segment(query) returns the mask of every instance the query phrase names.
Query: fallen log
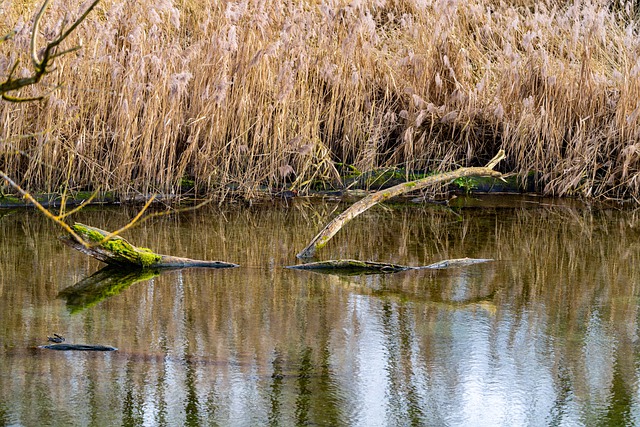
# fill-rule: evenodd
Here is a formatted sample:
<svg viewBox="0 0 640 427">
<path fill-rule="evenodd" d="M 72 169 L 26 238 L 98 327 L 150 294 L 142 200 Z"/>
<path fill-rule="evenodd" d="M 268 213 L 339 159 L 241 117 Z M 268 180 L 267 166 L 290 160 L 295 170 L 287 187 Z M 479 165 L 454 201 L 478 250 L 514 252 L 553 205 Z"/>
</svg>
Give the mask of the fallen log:
<svg viewBox="0 0 640 427">
<path fill-rule="evenodd" d="M 80 223 L 76 223 L 70 228 L 89 244 L 88 246 L 79 241 L 72 236 L 64 236 L 60 239 L 70 247 L 108 264 L 123 267 L 143 269 L 172 269 L 196 267 L 209 268 L 232 268 L 239 266 L 236 264 L 218 261 L 197 260 L 167 255 L 158 254 L 147 248 L 136 247 L 120 236 L 115 236 L 105 240 L 109 236 L 108 232 L 95 227 L 88 226 Z"/>
<path fill-rule="evenodd" d="M 462 267 L 476 264 L 480 263 L 484 263 L 494 261 L 494 259 L 474 258 L 460 258 L 458 259 L 451 259 L 440 261 L 426 266 L 414 267 L 412 268 L 417 269 L 441 269 Z"/>
<path fill-rule="evenodd" d="M 438 184 L 452 181 L 458 178 L 475 176 L 492 177 L 500 178 L 503 174 L 492 169 L 505 157 L 504 151 L 500 150 L 496 156 L 484 167 L 465 167 L 452 171 L 430 176 L 417 180 L 400 184 L 371 194 L 355 203 L 350 207 L 335 218 L 325 226 L 297 256 L 299 258 L 311 258 L 315 256 L 316 251 L 324 247 L 333 236 L 349 221 L 378 203 L 402 194 Z"/>
<path fill-rule="evenodd" d="M 117 351 L 118 349 L 114 347 L 110 346 L 100 345 L 80 344 L 60 343 L 61 344 L 56 344 L 40 346 L 38 348 L 54 350 L 63 351 Z"/>
<path fill-rule="evenodd" d="M 340 283 L 348 284 L 350 290 L 363 295 L 374 296 L 379 298 L 397 300 L 404 302 L 417 302 L 432 307 L 449 310 L 482 309 L 493 315 L 496 311 L 496 306 L 493 299 L 499 290 L 493 289 L 487 294 L 460 300 L 449 300 L 443 295 L 444 299 L 434 294 L 426 295 L 422 292 L 418 292 L 396 288 L 390 281 L 390 286 L 372 287 L 369 281 L 362 282 L 344 278 Z M 377 274 L 385 274 L 410 270 L 421 270 L 425 269 L 434 270 L 463 267 L 484 262 L 495 261 L 490 259 L 461 258 L 445 260 L 424 266 L 411 267 L 398 264 L 391 264 L 344 259 L 315 262 L 285 267 L 291 269 L 305 270 L 320 274 L 332 274 L 340 277 Z M 359 265 L 368 266 L 379 266 L 379 269 L 367 269 L 357 270 Z M 339 269 L 333 269 L 332 266 L 339 266 Z M 385 269 L 386 265 L 393 268 Z M 354 266 L 353 270 L 348 268 Z"/>
<path fill-rule="evenodd" d="M 494 259 L 459 258 L 440 261 L 435 263 L 424 266 L 410 266 L 367 261 L 362 261 L 349 259 L 321 261 L 289 266 L 285 267 L 290 269 L 307 270 L 323 273 L 329 273 L 349 275 L 356 274 L 384 274 L 410 270 L 431 269 L 441 269 L 461 267 L 481 263 L 490 262 Z"/>
<path fill-rule="evenodd" d="M 294 265 L 285 267 L 289 269 L 308 270 L 327 273 L 352 274 L 368 274 L 391 273 L 414 269 L 411 267 L 402 265 L 345 259 L 343 260 L 331 260 Z"/>
</svg>

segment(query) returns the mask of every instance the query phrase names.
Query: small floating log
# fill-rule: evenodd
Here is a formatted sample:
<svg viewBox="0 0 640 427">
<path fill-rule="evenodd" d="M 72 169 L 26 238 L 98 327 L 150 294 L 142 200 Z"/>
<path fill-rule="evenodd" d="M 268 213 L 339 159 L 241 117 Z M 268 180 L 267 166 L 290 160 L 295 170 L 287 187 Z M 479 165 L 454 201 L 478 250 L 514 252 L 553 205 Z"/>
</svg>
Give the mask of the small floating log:
<svg viewBox="0 0 640 427">
<path fill-rule="evenodd" d="M 492 169 L 505 157 L 504 151 L 500 150 L 496 156 L 484 167 L 465 167 L 452 171 L 430 176 L 417 180 L 400 184 L 371 194 L 355 203 L 350 207 L 335 218 L 325 226 L 297 256 L 299 258 L 311 258 L 315 256 L 316 251 L 324 247 L 333 236 L 349 221 L 378 203 L 391 198 L 402 194 L 438 184 L 452 181 L 458 178 L 475 176 L 494 177 L 500 178 L 503 174 Z"/>
<path fill-rule="evenodd" d="M 458 259 L 452 259 L 440 261 L 426 266 L 414 267 L 416 269 L 441 269 L 461 267 L 472 265 L 480 263 L 484 263 L 494 261 L 494 259 L 488 259 L 478 258 L 480 259 L 472 258 L 460 258 Z"/>
<path fill-rule="evenodd" d="M 350 259 L 345 259 L 341 260 L 331 260 L 308 263 L 298 265 L 288 266 L 285 268 L 301 270 L 308 270 L 332 273 L 353 274 L 370 274 L 391 273 L 413 269 L 412 267 L 401 265 L 375 262 L 354 260 Z"/>
<path fill-rule="evenodd" d="M 115 236 L 105 240 L 109 233 L 101 229 L 76 222 L 71 228 L 83 239 L 91 245 L 87 246 L 71 236 L 64 236 L 60 239 L 70 247 L 108 264 L 122 267 L 150 269 L 174 269 L 195 267 L 210 268 L 232 268 L 239 266 L 236 264 L 218 261 L 197 260 L 167 255 L 157 254 L 150 249 L 141 247 L 136 247 L 120 236 Z"/>
<path fill-rule="evenodd" d="M 350 275 L 351 274 L 384 274 L 410 270 L 431 269 L 441 269 L 461 267 L 481 263 L 493 261 L 493 259 L 460 258 L 440 261 L 426 266 L 409 266 L 394 264 L 347 259 L 322 261 L 290 266 L 285 267 L 291 269 L 316 271 L 323 273 L 330 273 Z"/>
<path fill-rule="evenodd" d="M 46 349 L 62 351 L 115 351 L 119 349 L 110 346 L 102 345 L 78 344 L 62 343 L 60 344 L 55 344 L 49 345 L 39 346 L 39 348 Z"/>
</svg>

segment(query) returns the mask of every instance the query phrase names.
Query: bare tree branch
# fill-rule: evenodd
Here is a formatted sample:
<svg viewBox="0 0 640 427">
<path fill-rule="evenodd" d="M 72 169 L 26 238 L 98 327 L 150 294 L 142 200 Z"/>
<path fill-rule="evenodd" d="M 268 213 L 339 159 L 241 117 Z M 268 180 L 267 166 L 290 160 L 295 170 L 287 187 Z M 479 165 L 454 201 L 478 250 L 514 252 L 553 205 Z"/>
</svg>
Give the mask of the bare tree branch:
<svg viewBox="0 0 640 427">
<path fill-rule="evenodd" d="M 59 45 L 67 38 L 98 4 L 99 0 L 94 0 L 84 13 L 77 19 L 73 22 L 69 28 L 65 30 L 61 29 L 59 34 L 51 41 L 47 43 L 40 58 L 37 52 L 37 38 L 41 21 L 44 14 L 49 4 L 50 0 L 45 0 L 41 8 L 35 17 L 31 36 L 30 51 L 33 68 L 33 73 L 30 77 L 16 78 L 12 77 L 18 65 L 18 61 L 14 63 L 8 76 L 4 82 L 0 83 L 0 95 L 3 100 L 10 102 L 25 102 L 41 100 L 46 97 L 49 93 L 34 97 L 22 97 L 9 95 L 8 92 L 13 92 L 25 87 L 37 84 L 44 76 L 50 72 L 54 60 L 59 57 L 78 50 L 80 46 L 73 47 L 60 52 L 55 52 Z M 0 41 L 7 41 L 13 36 L 13 32 L 2 37 Z"/>
<path fill-rule="evenodd" d="M 5 35 L 0 38 L 0 42 L 3 42 L 9 40 L 15 35 L 16 31 L 15 30 Z"/>
<path fill-rule="evenodd" d="M 463 167 L 453 171 L 441 173 L 413 181 L 400 184 L 371 194 L 355 203 L 350 207 L 335 218 L 325 226 L 297 256 L 299 258 L 311 258 L 315 256 L 316 251 L 324 247 L 333 236 L 347 223 L 352 219 L 378 203 L 393 197 L 409 192 L 414 191 L 430 186 L 451 181 L 457 178 L 475 176 L 501 178 L 502 174 L 500 172 L 493 170 L 498 163 L 505 158 L 505 154 L 504 150 L 499 150 L 498 154 L 484 167 Z"/>
</svg>

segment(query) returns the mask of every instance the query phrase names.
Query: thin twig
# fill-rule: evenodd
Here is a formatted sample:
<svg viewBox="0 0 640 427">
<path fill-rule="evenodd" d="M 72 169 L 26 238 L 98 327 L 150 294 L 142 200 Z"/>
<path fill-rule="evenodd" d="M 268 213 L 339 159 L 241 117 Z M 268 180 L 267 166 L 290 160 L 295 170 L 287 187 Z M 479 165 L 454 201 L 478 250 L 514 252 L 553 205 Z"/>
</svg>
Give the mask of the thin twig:
<svg viewBox="0 0 640 427">
<path fill-rule="evenodd" d="M 96 244 L 98 246 L 104 243 L 112 238 L 116 236 L 127 230 L 137 223 L 138 221 L 154 200 L 156 197 L 155 193 L 149 199 L 135 217 L 128 223 L 124 226 L 117 230 L 106 235 L 101 241 Z"/>
<path fill-rule="evenodd" d="M 26 199 L 30 202 L 47 217 L 59 225 L 68 232 L 80 243 L 84 246 L 88 248 L 89 244 L 83 239 L 67 224 L 58 217 L 59 216 L 54 215 L 45 208 L 29 193 L 23 189 L 8 176 L 4 172 L 0 170 L 0 177 L 8 183 L 22 195 Z"/>
<path fill-rule="evenodd" d="M 63 213 L 59 214 L 57 218 L 63 219 L 79 211 L 92 202 L 98 194 L 100 190 L 101 189 L 97 189 L 88 199 L 85 200 L 79 205 L 70 211 Z"/>
<path fill-rule="evenodd" d="M 49 4 L 50 0 L 46 0 L 36 15 L 34 21 L 30 43 L 30 55 L 34 71 L 32 75 L 27 77 L 15 79 L 13 78 L 14 72 L 18 65 L 18 60 L 14 63 L 8 76 L 4 82 L 0 83 L 0 95 L 3 100 L 16 103 L 43 100 L 49 93 L 39 96 L 23 98 L 23 97 L 9 95 L 8 92 L 20 90 L 19 89 L 39 83 L 43 76 L 52 71 L 50 68 L 54 60 L 59 57 L 78 50 L 81 46 L 76 46 L 65 50 L 61 52 L 55 52 L 56 48 L 68 37 L 98 4 L 99 0 L 95 0 L 85 11 L 67 30 L 61 31 L 55 39 L 47 43 L 43 51 L 41 59 L 38 57 L 37 46 L 37 40 L 41 21 Z M 12 37 L 12 33 L 2 37 L 0 41 L 5 41 Z M 58 86 L 52 90 L 57 90 Z"/>
</svg>

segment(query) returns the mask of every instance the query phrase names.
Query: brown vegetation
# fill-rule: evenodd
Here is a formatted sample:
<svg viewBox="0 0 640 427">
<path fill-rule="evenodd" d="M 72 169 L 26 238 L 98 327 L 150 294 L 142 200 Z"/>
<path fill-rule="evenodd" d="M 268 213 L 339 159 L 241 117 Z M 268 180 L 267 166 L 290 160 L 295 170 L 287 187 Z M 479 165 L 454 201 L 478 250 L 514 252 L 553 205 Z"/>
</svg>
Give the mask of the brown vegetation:
<svg viewBox="0 0 640 427">
<path fill-rule="evenodd" d="M 194 179 L 197 190 L 223 196 L 231 188 L 251 197 L 260 187 L 306 189 L 314 180 L 340 181 L 340 164 L 352 165 L 362 172 L 381 167 L 440 170 L 483 164 L 502 147 L 508 155 L 502 171 L 538 172 L 541 186 L 547 194 L 640 198 L 640 42 L 635 2 L 609 1 L 566 1 L 521 2 L 434 0 L 260 2 L 200 2 L 191 0 L 131 2 L 104 0 L 72 36 L 71 44 L 83 40 L 83 50 L 60 59 L 45 85 L 64 85 L 39 104 L 0 104 L 0 168 L 30 191 L 56 191 L 69 180 L 73 189 L 107 187 L 125 193 L 180 192 L 182 178 Z M 30 17 L 37 3 L 0 1 L 0 35 L 16 30 L 13 40 L 0 44 L 0 77 L 5 77 L 20 52 L 28 52 Z M 44 38 L 56 34 L 65 15 L 81 9 L 77 2 L 60 0 L 40 29 Z M 29 68 L 25 59 L 16 71 L 18 75 Z M 27 89 L 20 96 L 33 96 Z"/>
</svg>

